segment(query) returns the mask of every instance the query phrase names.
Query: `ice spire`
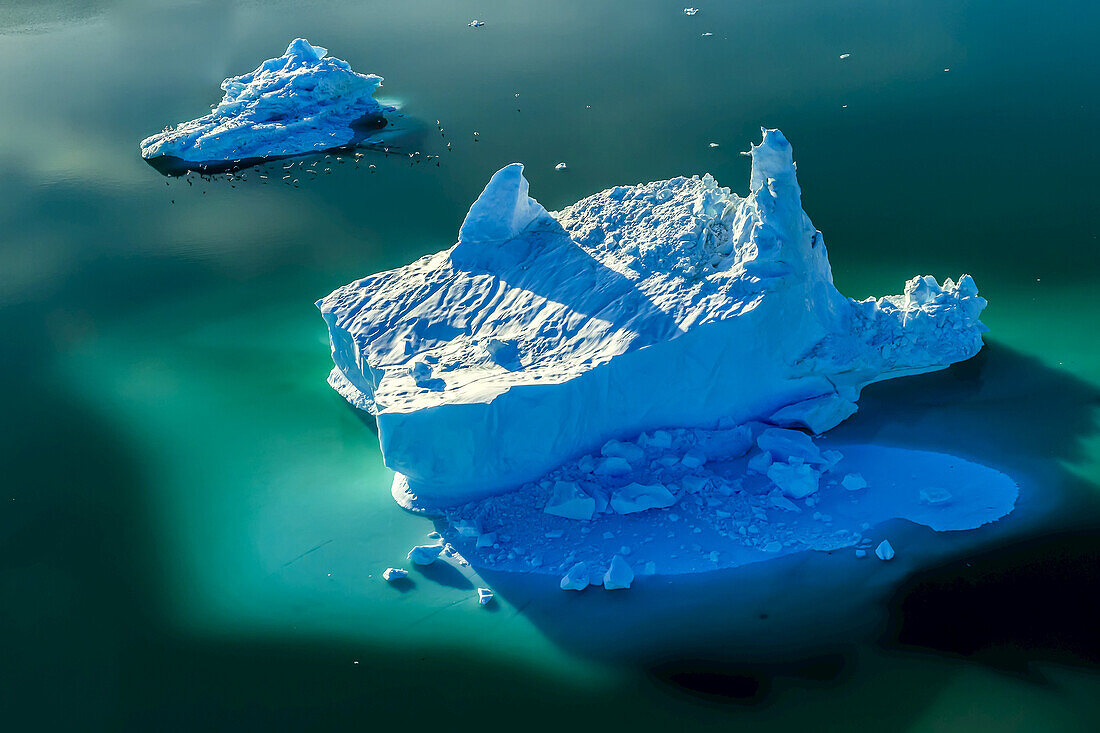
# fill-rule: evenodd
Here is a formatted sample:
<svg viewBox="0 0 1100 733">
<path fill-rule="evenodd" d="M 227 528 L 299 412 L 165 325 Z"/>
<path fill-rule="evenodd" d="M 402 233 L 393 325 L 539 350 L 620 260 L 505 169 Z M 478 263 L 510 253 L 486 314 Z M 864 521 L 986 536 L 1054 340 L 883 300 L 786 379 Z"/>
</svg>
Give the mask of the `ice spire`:
<svg viewBox="0 0 1100 733">
<path fill-rule="evenodd" d="M 471 207 L 460 229 L 459 236 L 459 246 L 467 245 L 490 246 L 502 244 L 515 238 L 535 220 L 548 214 L 540 204 L 528 195 L 529 183 L 523 175 L 524 166 L 520 163 L 511 163 L 495 173 L 481 194 Z"/>
</svg>

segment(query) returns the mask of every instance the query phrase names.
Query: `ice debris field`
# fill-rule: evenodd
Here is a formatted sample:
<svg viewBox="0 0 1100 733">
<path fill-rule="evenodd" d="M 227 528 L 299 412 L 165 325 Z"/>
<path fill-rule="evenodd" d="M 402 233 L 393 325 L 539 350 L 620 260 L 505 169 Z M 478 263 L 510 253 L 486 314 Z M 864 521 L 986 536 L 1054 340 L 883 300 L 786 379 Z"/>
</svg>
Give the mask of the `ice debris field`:
<svg viewBox="0 0 1100 733">
<path fill-rule="evenodd" d="M 939 283 L 929 275 L 908 280 L 901 294 L 855 302 L 834 288 L 824 240 L 803 211 L 791 146 L 778 130 L 764 130 L 762 143 L 753 146 L 748 197 L 739 197 L 707 175 L 608 189 L 552 214 L 530 197 L 520 163 L 498 170 L 471 208 L 452 248 L 341 287 L 317 303 L 328 326 L 335 367 L 328 380 L 348 401 L 376 417 L 384 461 L 396 474 L 391 493 L 403 507 L 440 517 L 443 535 L 429 563 L 442 554 L 483 567 L 560 575 L 561 588 L 628 587 L 636 575 L 688 573 L 730 567 L 805 549 L 872 548 L 884 560 L 895 551 L 867 531 L 887 518 L 904 517 L 939 530 L 971 529 L 1004 516 L 1014 507 L 1018 487 L 1000 472 L 952 456 L 872 445 L 832 445 L 818 436 L 852 415 L 862 388 L 875 381 L 942 369 L 979 352 L 985 328 L 978 319 L 985 304 L 969 275 Z"/>
<path fill-rule="evenodd" d="M 251 73 L 225 79 L 221 85 L 225 95 L 208 115 L 170 127 L 141 141 L 141 154 L 146 159 L 168 158 L 196 164 L 230 164 L 337 149 L 354 145 L 385 124 L 385 113 L 393 110 L 382 106 L 373 96 L 383 79 L 379 76 L 354 72 L 346 61 L 326 56 L 327 50 L 298 37 L 281 57 L 267 60 Z"/>
</svg>

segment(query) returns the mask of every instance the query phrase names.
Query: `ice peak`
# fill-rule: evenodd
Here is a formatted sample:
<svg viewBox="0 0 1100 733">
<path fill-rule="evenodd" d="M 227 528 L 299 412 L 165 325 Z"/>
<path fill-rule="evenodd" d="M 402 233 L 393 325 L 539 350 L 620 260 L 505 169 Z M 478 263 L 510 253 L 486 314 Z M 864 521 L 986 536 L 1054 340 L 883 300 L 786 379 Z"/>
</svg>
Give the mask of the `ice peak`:
<svg viewBox="0 0 1100 733">
<path fill-rule="evenodd" d="M 750 145 L 750 151 L 743 153 L 752 157 L 752 167 L 750 179 L 750 192 L 755 193 L 761 190 L 771 178 L 779 183 L 797 185 L 792 147 L 783 134 L 777 129 L 762 128 L 763 137 L 760 145 Z"/>
<path fill-rule="evenodd" d="M 296 58 L 306 63 L 316 63 L 327 54 L 327 49 L 323 47 L 311 45 L 305 38 L 297 38 L 289 44 L 286 51 L 283 56 L 286 58 Z"/>
<path fill-rule="evenodd" d="M 481 194 L 471 207 L 460 229 L 459 236 L 459 245 L 489 246 L 502 244 L 515 238 L 537 219 L 549 216 L 544 207 L 528 195 L 529 183 L 523 174 L 524 166 L 520 163 L 511 163 L 494 174 Z"/>
</svg>

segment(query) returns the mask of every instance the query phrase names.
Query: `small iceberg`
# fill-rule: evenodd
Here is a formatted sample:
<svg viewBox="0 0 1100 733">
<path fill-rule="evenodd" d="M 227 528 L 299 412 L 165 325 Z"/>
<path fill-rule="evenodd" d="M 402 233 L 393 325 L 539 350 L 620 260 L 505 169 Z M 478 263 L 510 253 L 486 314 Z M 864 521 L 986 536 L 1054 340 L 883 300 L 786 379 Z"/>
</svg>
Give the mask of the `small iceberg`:
<svg viewBox="0 0 1100 733">
<path fill-rule="evenodd" d="M 265 61 L 251 73 L 225 79 L 220 86 L 226 94 L 210 114 L 170 127 L 141 141 L 141 155 L 147 160 L 160 162 L 166 168 L 194 166 L 212 170 L 238 167 L 244 163 L 350 147 L 366 139 L 370 133 L 386 125 L 385 108 L 372 97 L 383 80 L 379 76 L 354 72 L 346 61 L 327 56 L 327 50 L 300 38 L 293 41 L 282 56 Z"/>
</svg>

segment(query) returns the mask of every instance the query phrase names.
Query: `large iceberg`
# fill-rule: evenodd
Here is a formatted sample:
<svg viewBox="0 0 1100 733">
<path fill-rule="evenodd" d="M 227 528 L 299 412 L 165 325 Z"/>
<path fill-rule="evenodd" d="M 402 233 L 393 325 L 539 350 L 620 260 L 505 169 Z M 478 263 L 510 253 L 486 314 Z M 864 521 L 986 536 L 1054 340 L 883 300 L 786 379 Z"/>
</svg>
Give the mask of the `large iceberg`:
<svg viewBox="0 0 1100 733">
<path fill-rule="evenodd" d="M 141 142 L 142 156 L 147 159 L 167 157 L 200 164 L 221 164 L 329 150 L 355 144 L 368 130 L 384 125 L 383 108 L 372 96 L 383 80 L 380 76 L 355 73 L 346 61 L 326 56 L 327 50 L 298 37 L 281 57 L 267 60 L 251 73 L 226 79 L 220 84 L 225 93 L 220 103 L 208 115 L 174 126 L 147 138 Z"/>
<path fill-rule="evenodd" d="M 376 416 L 384 461 L 396 473 L 393 496 L 407 508 L 438 510 L 514 489 L 614 440 L 627 440 L 657 428 L 729 428 L 752 421 L 822 433 L 853 414 L 862 387 L 879 380 L 937 370 L 978 353 L 985 328 L 977 319 L 985 304 L 969 275 L 939 284 L 931 275 L 908 280 L 902 294 L 855 302 L 835 289 L 823 238 L 803 211 L 791 146 L 778 130 L 764 130 L 762 143 L 753 147 L 749 194 L 744 199 L 719 186 L 710 175 L 611 188 L 551 214 L 529 196 L 522 165 L 513 163 L 496 173 L 468 213 L 452 248 L 341 287 L 317 303 L 328 326 L 334 364 L 329 381 L 350 403 Z M 658 496 L 631 495 L 621 502 L 661 503 Z M 605 455 L 608 473 L 625 458 Z"/>
</svg>

